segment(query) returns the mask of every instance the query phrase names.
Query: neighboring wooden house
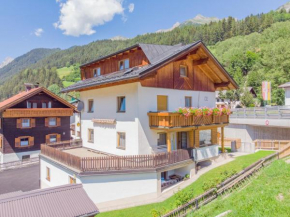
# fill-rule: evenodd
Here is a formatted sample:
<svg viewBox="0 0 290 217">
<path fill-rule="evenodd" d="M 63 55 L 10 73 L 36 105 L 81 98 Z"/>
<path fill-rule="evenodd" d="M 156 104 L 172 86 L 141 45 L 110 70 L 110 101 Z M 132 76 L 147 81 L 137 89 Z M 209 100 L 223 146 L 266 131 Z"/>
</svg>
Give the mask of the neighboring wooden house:
<svg viewBox="0 0 290 217">
<path fill-rule="evenodd" d="M 73 105 L 70 104 L 63 99 L 57 96 L 43 87 L 39 87 L 33 88 L 33 84 L 26 84 L 26 90 L 4 101 L 0 102 L 0 163 L 3 163 L 20 160 L 38 156 L 40 149 L 40 144 L 61 141 L 70 139 L 70 118 L 73 114 L 75 109 Z"/>
<path fill-rule="evenodd" d="M 136 202 L 159 196 L 165 188 L 181 180 L 187 173 L 190 178 L 194 176 L 195 166 L 197 162 L 219 157 L 217 134 L 219 128 L 223 139 L 224 128 L 228 123 L 228 115 L 221 116 L 217 119 L 211 115 L 197 118 L 192 116 L 186 117 L 174 112 L 180 107 L 216 107 L 215 90 L 236 90 L 237 84 L 201 41 L 186 45 L 176 45 L 172 46 L 147 44 L 138 44 L 80 66 L 82 80 L 62 90 L 63 92 L 80 91 L 80 102 L 78 107 L 81 112 L 81 120 L 76 120 L 80 125 L 83 148 L 73 148 L 63 151 L 44 145 L 41 154 L 41 188 L 50 187 L 68 183 L 70 177 L 75 177 L 77 183 L 83 183 L 84 188 L 95 203 L 104 203 L 114 200 L 117 205 L 129 200 Z M 51 176 L 48 180 L 46 170 Z"/>
</svg>

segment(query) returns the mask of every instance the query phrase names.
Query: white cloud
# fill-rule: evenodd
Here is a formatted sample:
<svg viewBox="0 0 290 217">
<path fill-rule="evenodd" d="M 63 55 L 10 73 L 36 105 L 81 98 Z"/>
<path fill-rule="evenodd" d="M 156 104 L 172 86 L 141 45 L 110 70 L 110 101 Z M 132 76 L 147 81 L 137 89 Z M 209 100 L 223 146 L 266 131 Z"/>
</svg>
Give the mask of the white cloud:
<svg viewBox="0 0 290 217">
<path fill-rule="evenodd" d="M 63 30 L 65 35 L 77 36 L 84 35 L 93 35 L 96 31 L 92 28 L 96 26 L 102 25 L 107 22 L 111 21 L 116 14 L 120 14 L 124 16 L 124 9 L 122 6 L 123 0 L 68 0 L 65 2 L 60 2 L 60 16 L 58 22 L 54 23 L 54 27 Z"/>
<path fill-rule="evenodd" d="M 129 4 L 128 8 L 130 13 L 132 13 L 134 10 L 134 4 L 132 3 L 130 4 Z"/>
<path fill-rule="evenodd" d="M 34 31 L 35 36 L 39 37 L 43 34 L 44 30 L 41 28 L 39 28 Z"/>
</svg>

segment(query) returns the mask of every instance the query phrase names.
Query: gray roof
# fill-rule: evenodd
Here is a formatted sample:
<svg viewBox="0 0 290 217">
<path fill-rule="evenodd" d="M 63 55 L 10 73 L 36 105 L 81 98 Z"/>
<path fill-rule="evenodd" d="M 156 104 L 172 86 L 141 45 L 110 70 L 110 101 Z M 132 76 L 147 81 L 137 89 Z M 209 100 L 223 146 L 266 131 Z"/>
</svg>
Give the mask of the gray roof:
<svg viewBox="0 0 290 217">
<path fill-rule="evenodd" d="M 180 44 L 172 46 L 163 45 L 143 44 L 138 44 L 141 48 L 150 62 L 150 64 L 140 67 L 135 67 L 125 70 L 115 72 L 100 76 L 80 81 L 64 89 L 60 92 L 67 92 L 77 90 L 84 88 L 90 87 L 113 82 L 132 79 L 134 78 L 138 78 L 143 75 L 147 72 L 151 71 L 155 68 L 174 57 L 191 48 L 202 42 L 199 41 L 194 43 L 186 45 L 182 45 Z M 109 56 L 101 58 L 107 58 Z M 100 59 L 93 61 L 99 61 Z M 134 47 L 133 45 L 130 49 Z M 116 55 L 114 54 L 108 56 Z M 124 50 L 128 50 L 128 48 Z"/>
<path fill-rule="evenodd" d="M 290 82 L 288 82 L 279 86 L 277 87 L 281 88 L 285 88 L 290 87 Z"/>
<path fill-rule="evenodd" d="M 88 216 L 98 214 L 98 210 L 96 206 L 90 199 L 84 190 L 81 184 L 76 184 L 72 185 L 66 185 L 50 188 L 37 190 L 26 192 L 19 192 L 16 194 L 12 194 L 1 197 L 0 202 L 0 216 L 11 217 L 65 217 Z"/>
</svg>

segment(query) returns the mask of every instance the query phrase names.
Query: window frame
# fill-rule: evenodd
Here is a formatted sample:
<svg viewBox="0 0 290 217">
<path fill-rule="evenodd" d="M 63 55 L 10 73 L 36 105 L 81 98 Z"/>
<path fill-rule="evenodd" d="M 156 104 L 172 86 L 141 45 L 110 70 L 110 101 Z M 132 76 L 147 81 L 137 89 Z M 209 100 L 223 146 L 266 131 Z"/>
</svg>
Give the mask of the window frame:
<svg viewBox="0 0 290 217">
<path fill-rule="evenodd" d="M 167 146 L 167 133 L 165 132 L 160 132 L 159 134 L 158 132 L 157 146 L 158 147 Z M 159 144 L 160 136 L 160 135 L 164 135 L 165 133 L 165 144 Z"/>
<path fill-rule="evenodd" d="M 25 148 L 34 146 L 34 137 L 30 136 L 19 136 L 21 137 L 16 137 L 15 140 L 15 145 L 14 143 L 15 148 Z M 23 145 L 22 147 L 21 143 L 21 139 L 28 139 L 28 145 Z M 20 141 L 19 142 L 19 144 L 16 143 L 16 140 Z"/>
<path fill-rule="evenodd" d="M 117 99 L 117 112 L 120 113 L 125 113 L 126 111 L 126 96 L 118 96 Z M 125 106 L 124 110 L 121 110 L 121 106 L 122 108 L 121 104 L 123 98 L 125 101 L 125 103 L 124 108 Z"/>
<path fill-rule="evenodd" d="M 90 143 L 94 143 L 94 129 L 90 128 L 88 128 L 88 142 Z M 91 135 L 93 135 L 93 138 L 91 138 Z M 92 131 L 93 134 L 91 134 Z"/>
<path fill-rule="evenodd" d="M 188 69 L 187 65 L 180 65 L 179 67 L 179 71 L 180 77 L 184 77 L 182 78 L 188 77 Z M 185 75 L 182 75 L 181 72 L 181 68 L 184 68 L 185 70 Z"/>
<path fill-rule="evenodd" d="M 57 127 L 57 117 L 48 117 L 48 127 Z M 55 125 L 50 125 L 50 119 L 55 119 Z"/>
<path fill-rule="evenodd" d="M 124 58 L 126 59 L 123 59 L 119 61 L 118 62 L 118 67 L 119 71 L 129 69 L 130 67 L 130 59 L 128 58 Z M 124 68 L 122 70 L 120 67 L 122 61 L 123 63 Z M 126 69 L 126 61 L 128 61 L 128 66 Z"/>
<path fill-rule="evenodd" d="M 185 96 L 185 107 L 190 107 L 188 108 L 192 107 L 192 97 L 190 96 Z M 190 101 L 190 106 L 187 106 L 186 104 L 186 100 L 189 99 Z"/>
<path fill-rule="evenodd" d="M 58 142 L 57 134 L 49 134 L 49 141 L 50 143 L 54 143 Z M 55 137 L 55 141 L 51 141 L 51 137 L 54 136 Z"/>
<path fill-rule="evenodd" d="M 29 118 L 21 118 L 21 128 L 24 129 L 31 128 L 32 127 L 31 123 L 31 119 Z M 23 126 L 23 121 L 25 120 L 29 120 L 29 126 Z"/>
<path fill-rule="evenodd" d="M 88 108 L 87 113 L 94 113 L 94 100 L 92 99 L 88 99 Z M 90 108 L 90 103 L 92 103 L 91 106 Z"/>
<path fill-rule="evenodd" d="M 36 103 L 36 108 L 38 108 L 38 101 L 34 100 L 27 100 L 26 105 L 27 108 L 30 109 L 35 109 L 34 106 Z M 29 107 L 28 105 L 30 102 L 31 106 Z"/>
<path fill-rule="evenodd" d="M 116 148 L 124 150 L 126 150 L 126 132 L 117 132 L 117 147 Z M 120 141 L 122 134 L 124 137 L 124 144 L 125 142 L 124 146 L 121 146 L 121 141 L 120 143 L 121 139 Z"/>
<path fill-rule="evenodd" d="M 101 76 L 101 67 L 97 67 L 93 69 L 93 77 L 97 77 Z"/>
<path fill-rule="evenodd" d="M 41 101 L 41 108 L 52 108 L 52 102 L 50 101 Z M 43 104 L 45 104 L 45 107 L 43 107 Z"/>
</svg>

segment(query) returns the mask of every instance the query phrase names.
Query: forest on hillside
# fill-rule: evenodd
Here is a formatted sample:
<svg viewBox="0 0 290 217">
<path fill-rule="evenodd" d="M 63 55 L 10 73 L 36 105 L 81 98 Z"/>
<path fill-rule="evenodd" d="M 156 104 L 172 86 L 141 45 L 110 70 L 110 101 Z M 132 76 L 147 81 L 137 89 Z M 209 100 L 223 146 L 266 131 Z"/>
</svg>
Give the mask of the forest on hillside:
<svg viewBox="0 0 290 217">
<path fill-rule="evenodd" d="M 56 52 L 40 60 L 19 74 L 15 76 L 0 86 L 0 100 L 7 98 L 19 92 L 23 87 L 23 82 L 34 82 L 38 81 L 43 86 L 48 87 L 55 84 L 53 89 L 60 89 L 55 86 L 63 87 L 60 78 L 56 76 L 56 68 L 68 66 L 78 63 L 84 63 L 124 48 L 137 43 L 169 44 L 170 45 L 181 43 L 187 44 L 196 41 L 201 40 L 207 45 L 211 45 L 210 48 L 218 59 L 241 86 L 253 86 L 260 96 L 261 85 L 261 81 L 266 79 L 273 82 L 273 103 L 278 104 L 283 103 L 283 91 L 275 87 L 280 84 L 289 80 L 289 64 L 290 54 L 286 49 L 288 44 L 290 32 L 290 14 L 283 10 L 279 12 L 272 11 L 266 14 L 251 15 L 242 20 L 237 20 L 231 17 L 220 21 L 198 26 L 189 25 L 174 29 L 173 31 L 162 33 L 152 33 L 138 36 L 132 39 L 121 41 L 104 40 L 93 42 L 84 46 L 76 46 L 66 50 Z M 78 70 L 74 70 L 72 75 L 66 77 L 70 81 L 74 81 L 78 80 Z M 52 73 L 47 77 L 48 82 L 37 73 L 44 73 L 43 71 Z"/>
</svg>

